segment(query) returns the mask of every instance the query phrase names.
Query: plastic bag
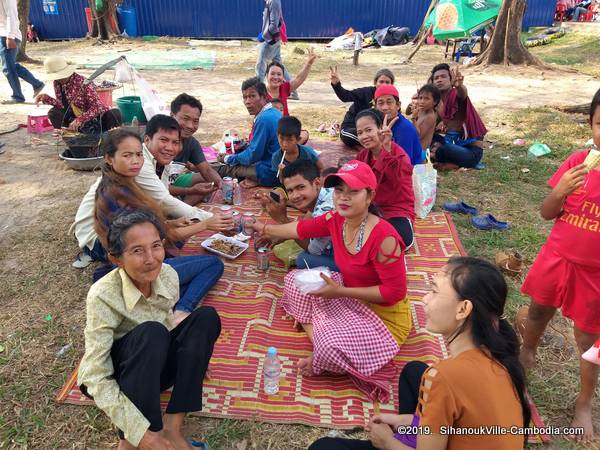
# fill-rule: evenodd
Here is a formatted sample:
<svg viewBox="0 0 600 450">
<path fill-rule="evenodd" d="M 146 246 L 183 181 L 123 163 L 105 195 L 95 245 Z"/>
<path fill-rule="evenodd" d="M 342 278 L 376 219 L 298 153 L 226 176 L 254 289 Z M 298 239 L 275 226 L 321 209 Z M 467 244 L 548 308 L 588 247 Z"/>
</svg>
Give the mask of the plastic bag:
<svg viewBox="0 0 600 450">
<path fill-rule="evenodd" d="M 273 247 L 273 252 L 276 257 L 282 261 L 287 269 L 294 265 L 295 265 L 297 256 L 304 250 L 293 240 L 287 240 Z"/>
<path fill-rule="evenodd" d="M 539 142 L 539 141 L 535 140 L 533 144 L 529 147 L 528 152 L 528 156 L 533 157 L 538 157 L 546 155 L 550 153 L 551 153 L 551 149 L 545 144 Z"/>
<path fill-rule="evenodd" d="M 152 88 L 148 82 L 136 71 L 134 69 L 134 75 L 145 116 L 149 121 L 154 115 L 161 114 L 169 115 L 170 113 L 165 102 L 161 98 L 156 90 Z"/>
<path fill-rule="evenodd" d="M 115 81 L 121 83 L 130 82 L 132 79 L 133 69 L 125 59 L 119 61 L 115 66 Z"/>
<path fill-rule="evenodd" d="M 437 172 L 430 161 L 429 152 L 427 152 L 426 160 L 424 164 L 415 165 L 413 169 L 413 186 L 415 201 L 415 212 L 418 218 L 424 219 L 434 206 L 436 198 L 437 186 Z"/>
<path fill-rule="evenodd" d="M 324 274 L 330 277 L 332 276 L 329 268 L 325 267 L 319 267 L 310 269 L 297 270 L 294 275 L 294 283 L 299 290 L 305 294 L 317 291 L 326 285 L 326 281 L 321 278 L 321 274 Z"/>
</svg>

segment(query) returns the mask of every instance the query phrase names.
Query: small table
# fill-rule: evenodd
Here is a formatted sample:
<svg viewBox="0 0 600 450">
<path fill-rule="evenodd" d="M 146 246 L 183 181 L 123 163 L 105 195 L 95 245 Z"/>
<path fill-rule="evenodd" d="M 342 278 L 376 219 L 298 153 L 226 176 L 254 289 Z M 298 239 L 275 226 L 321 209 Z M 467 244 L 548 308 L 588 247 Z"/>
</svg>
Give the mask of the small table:
<svg viewBox="0 0 600 450">
<path fill-rule="evenodd" d="M 452 43 L 452 60 L 454 60 L 456 56 L 458 47 L 460 53 L 460 49 L 464 44 L 470 45 L 471 49 L 471 56 L 476 56 L 480 54 L 481 50 L 481 37 L 477 36 L 471 36 L 473 37 L 468 37 L 453 39 L 449 39 L 446 41 L 445 54 L 445 59 L 447 59 L 449 52 L 449 48 Z M 473 49 L 478 42 L 480 46 L 480 52 L 474 52 Z M 472 45 L 470 44 L 472 41 Z M 461 54 L 462 57 L 462 51 Z"/>
</svg>

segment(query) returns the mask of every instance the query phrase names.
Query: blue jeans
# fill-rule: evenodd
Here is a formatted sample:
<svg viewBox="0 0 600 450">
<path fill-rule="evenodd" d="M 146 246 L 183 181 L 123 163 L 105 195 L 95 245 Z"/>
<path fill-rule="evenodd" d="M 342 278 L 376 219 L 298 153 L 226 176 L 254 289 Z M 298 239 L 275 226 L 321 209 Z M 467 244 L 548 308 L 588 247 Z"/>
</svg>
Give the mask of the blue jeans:
<svg viewBox="0 0 600 450">
<path fill-rule="evenodd" d="M 323 267 L 327 267 L 333 271 L 339 272 L 339 270 L 335 263 L 333 255 L 314 255 L 307 252 L 301 252 L 296 259 L 296 266 L 301 269 L 305 268 L 307 264 L 309 268 Z"/>
<path fill-rule="evenodd" d="M 91 257 L 93 261 L 108 262 L 107 254 L 105 250 L 99 240 L 99 239 L 94 240 L 94 245 L 92 249 L 90 249 L 86 246 L 81 251 Z"/>
<path fill-rule="evenodd" d="M 266 70 L 268 64 L 272 61 L 276 61 L 282 64 L 281 55 L 281 41 L 279 41 L 270 46 L 267 42 L 262 42 L 259 46 L 259 53 L 255 69 L 256 75 L 260 81 L 265 82 Z M 287 82 L 291 79 L 287 69 L 284 72 L 284 78 Z"/>
<path fill-rule="evenodd" d="M 572 21 L 576 22 L 579 21 L 579 18 L 581 14 L 587 13 L 587 9 L 582 7 L 576 7 L 573 14 L 572 19 Z"/>
<path fill-rule="evenodd" d="M 217 256 L 203 256 L 195 255 L 193 256 L 183 256 L 165 259 L 165 263 L 170 265 L 178 274 L 180 287 L 179 300 L 175 306 L 175 310 L 179 310 L 191 312 L 195 309 L 201 300 L 221 277 L 224 271 L 224 264 Z"/>
<path fill-rule="evenodd" d="M 177 273 L 179 280 L 179 300 L 173 309 L 191 312 L 195 309 L 201 300 L 221 277 L 224 270 L 224 265 L 218 257 L 214 256 L 205 256 L 196 255 L 192 256 L 183 256 L 164 259 L 164 263 L 170 265 Z M 93 278 L 94 283 L 117 267 L 112 264 L 99 267 L 94 271 Z"/>
<path fill-rule="evenodd" d="M 25 67 L 16 62 L 17 53 L 20 45 L 20 41 L 16 39 L 17 48 L 11 49 L 7 48 L 7 41 L 6 37 L 0 37 L 0 60 L 2 61 L 3 71 L 13 92 L 12 95 L 12 99 L 18 102 L 24 102 L 25 98 L 21 90 L 19 78 L 20 78 L 32 85 L 34 90 L 44 85 L 44 83 L 34 77 L 32 73 L 28 71 Z"/>
<path fill-rule="evenodd" d="M 480 161 L 484 151 L 479 147 L 475 145 L 471 145 L 461 146 L 457 144 L 453 144 L 447 142 L 437 149 L 435 153 L 435 160 L 440 163 L 452 163 L 458 165 L 459 167 L 474 168 Z"/>
</svg>

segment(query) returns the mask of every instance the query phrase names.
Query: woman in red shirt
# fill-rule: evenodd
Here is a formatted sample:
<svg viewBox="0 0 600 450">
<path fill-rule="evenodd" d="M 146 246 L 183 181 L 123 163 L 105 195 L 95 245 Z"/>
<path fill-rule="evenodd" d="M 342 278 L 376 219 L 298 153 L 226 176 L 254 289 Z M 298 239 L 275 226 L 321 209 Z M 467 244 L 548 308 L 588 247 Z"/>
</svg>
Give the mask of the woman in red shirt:
<svg viewBox="0 0 600 450">
<path fill-rule="evenodd" d="M 307 60 L 304 66 L 298 74 L 290 81 L 286 81 L 284 77 L 284 67 L 280 62 L 272 61 L 267 67 L 266 83 L 267 89 L 267 100 L 279 99 L 283 105 L 283 116 L 289 116 L 288 103 L 288 99 L 291 93 L 297 90 L 305 81 L 317 57 L 312 48 L 309 48 Z M 309 135 L 308 130 L 302 130 L 300 144 L 304 144 L 308 141 Z"/>
<path fill-rule="evenodd" d="M 325 179 L 325 187 L 334 187 L 333 199 L 336 211 L 313 219 L 281 225 L 254 224 L 255 231 L 266 238 L 301 239 L 331 236 L 335 261 L 343 278 L 343 285 L 334 280 L 341 280 L 340 274 L 334 273 L 332 278 L 321 275 L 326 283 L 324 287 L 309 294 L 301 294 L 294 285 L 294 271 L 286 276 L 282 305 L 303 327 L 314 344 L 313 355 L 300 361 L 298 365 L 304 374 L 318 374 L 324 371 L 349 374 L 360 389 L 372 398 L 386 399 L 388 395 L 387 386 L 394 373 L 392 360 L 409 333 L 411 326 L 410 306 L 406 297 L 406 268 L 404 258 L 404 243 L 392 226 L 369 211 L 376 194 L 377 184 L 375 175 L 368 165 L 355 159 L 342 166 L 338 173 L 330 175 Z"/>
<path fill-rule="evenodd" d="M 403 240 L 407 249 L 413 245 L 413 223 L 415 218 L 414 197 L 412 178 L 413 167 L 410 158 L 402 148 L 392 140 L 392 127 L 399 118 L 394 118 L 390 123 L 379 111 L 373 109 L 360 112 L 356 118 L 357 137 L 364 148 L 357 154 L 357 159 L 369 165 L 372 169 L 377 179 L 377 184 L 386 188 L 378 190 L 373 202 L 381 211 L 383 217 L 391 223 Z"/>
</svg>

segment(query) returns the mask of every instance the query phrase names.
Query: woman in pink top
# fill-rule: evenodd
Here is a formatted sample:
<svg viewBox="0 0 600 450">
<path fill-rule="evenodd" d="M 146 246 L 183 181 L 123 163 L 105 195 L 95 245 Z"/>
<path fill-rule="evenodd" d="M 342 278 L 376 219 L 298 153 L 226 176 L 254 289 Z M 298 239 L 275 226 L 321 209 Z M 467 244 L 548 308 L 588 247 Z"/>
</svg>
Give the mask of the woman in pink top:
<svg viewBox="0 0 600 450">
<path fill-rule="evenodd" d="M 329 175 L 325 181 L 325 187 L 334 187 L 333 201 L 337 211 L 309 220 L 280 225 L 255 224 L 254 228 L 262 237 L 283 239 L 302 239 L 331 236 L 335 261 L 342 274 L 334 273 L 332 277 L 321 274 L 326 286 L 309 294 L 303 294 L 295 285 L 296 270 L 286 275 L 282 307 L 302 325 L 314 345 L 313 355 L 298 362 L 299 369 L 307 376 L 324 372 L 348 373 L 359 389 L 372 398 L 387 399 L 389 382 L 394 376 L 393 358 L 407 337 L 411 327 L 410 307 L 406 295 L 406 269 L 404 259 L 404 243 L 390 223 L 369 212 L 377 187 L 375 175 L 367 164 L 354 160 L 343 166 L 338 173 Z"/>
</svg>

